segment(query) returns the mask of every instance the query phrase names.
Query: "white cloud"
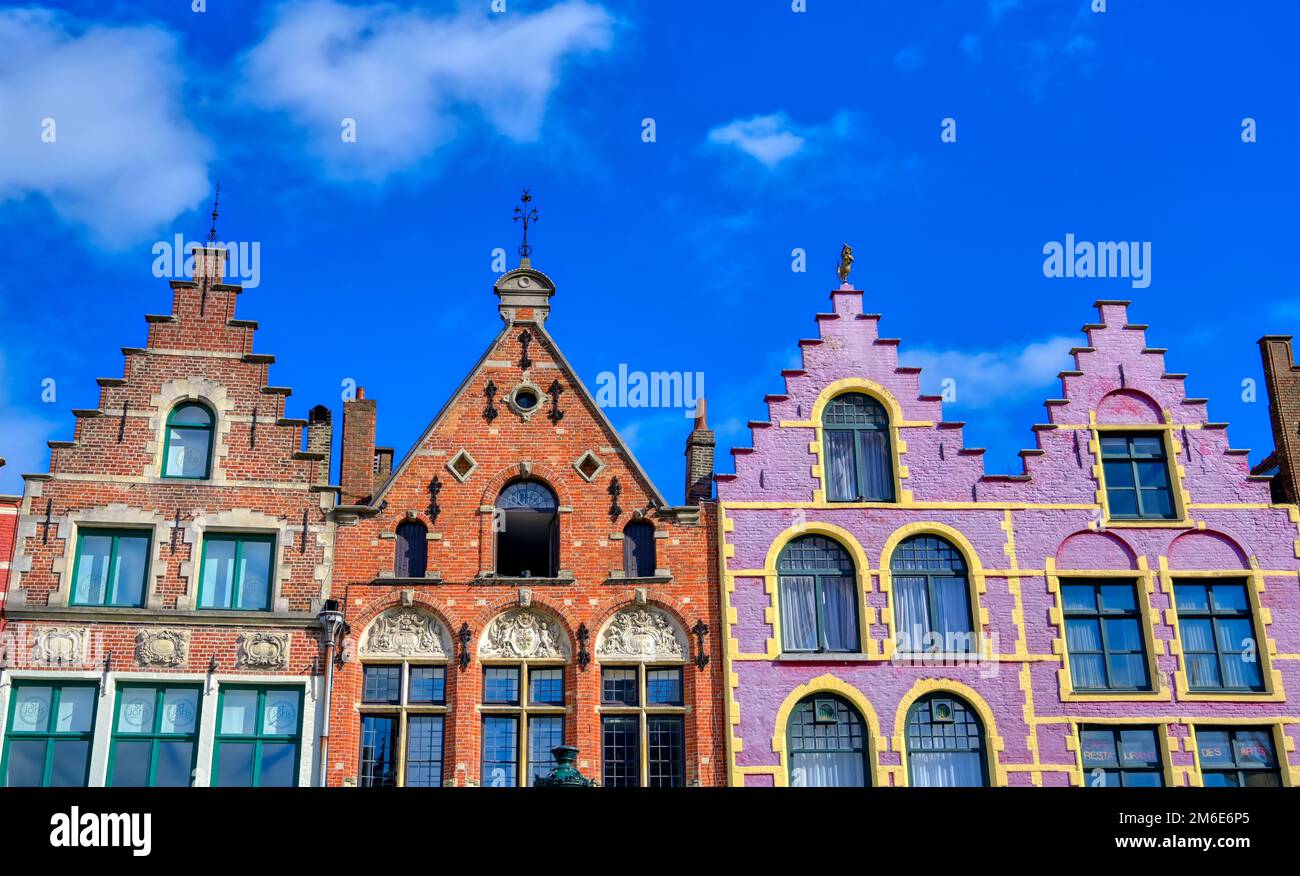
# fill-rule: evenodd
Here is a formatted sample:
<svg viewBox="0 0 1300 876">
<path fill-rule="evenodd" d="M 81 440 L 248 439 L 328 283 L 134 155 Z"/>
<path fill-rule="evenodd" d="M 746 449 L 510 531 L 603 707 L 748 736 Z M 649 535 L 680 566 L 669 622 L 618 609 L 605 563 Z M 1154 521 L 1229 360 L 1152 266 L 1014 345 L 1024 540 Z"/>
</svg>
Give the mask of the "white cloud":
<svg viewBox="0 0 1300 876">
<path fill-rule="evenodd" d="M 750 156 L 770 169 L 803 150 L 809 138 L 799 131 L 785 112 L 734 120 L 723 125 L 715 127 L 708 132 L 707 138 L 710 143 L 733 147 Z M 806 133 L 813 134 L 815 130 L 803 129 Z"/>
<path fill-rule="evenodd" d="M 527 143 L 539 137 L 549 97 L 559 84 L 564 61 L 610 48 L 614 37 L 614 19 L 603 7 L 583 0 L 565 0 L 537 13 L 490 14 L 487 3 L 442 16 L 386 4 L 354 6 L 326 0 L 282 7 L 265 38 L 243 58 L 244 93 L 255 106 L 285 113 L 305 131 L 309 147 L 336 177 L 379 180 L 417 165 L 455 138 L 460 128 L 479 119 L 508 139 Z M 344 118 L 356 120 L 356 142 L 344 143 L 340 135 Z"/>
<path fill-rule="evenodd" d="M 0 469 L 0 493 L 15 494 L 22 492 L 21 474 L 46 471 L 49 460 L 48 440 L 54 435 L 59 425 L 53 420 L 18 406 L 13 402 L 4 356 L 0 353 L 0 458 L 6 459 L 6 465 Z M 33 390 L 32 397 L 39 397 L 39 391 Z"/>
<path fill-rule="evenodd" d="M 899 51 L 894 58 L 894 63 L 899 70 L 905 73 L 910 73 L 915 71 L 923 65 L 924 61 L 924 55 L 918 47 L 910 46 Z"/>
<path fill-rule="evenodd" d="M 168 32 L 153 26 L 87 26 L 61 14 L 34 8 L 0 12 L 0 188 L 0 203 L 41 197 L 62 220 L 85 229 L 98 244 L 118 249 L 151 237 L 163 224 L 200 203 L 210 190 L 206 169 L 211 147 L 187 121 L 179 94 L 186 77 L 175 39 Z M 45 119 L 53 119 L 55 142 L 44 142 Z"/>
<path fill-rule="evenodd" d="M 1023 346 L 1010 347 L 991 351 L 949 351 L 915 350 L 905 355 L 909 361 L 923 368 L 922 383 L 927 392 L 938 394 L 942 389 L 942 381 L 949 378 L 955 380 L 956 404 L 971 408 L 979 408 L 1022 396 L 1027 392 L 1048 387 L 1061 371 L 1072 367 L 1068 351 L 1078 344 L 1077 338 L 1053 337 Z"/>
</svg>

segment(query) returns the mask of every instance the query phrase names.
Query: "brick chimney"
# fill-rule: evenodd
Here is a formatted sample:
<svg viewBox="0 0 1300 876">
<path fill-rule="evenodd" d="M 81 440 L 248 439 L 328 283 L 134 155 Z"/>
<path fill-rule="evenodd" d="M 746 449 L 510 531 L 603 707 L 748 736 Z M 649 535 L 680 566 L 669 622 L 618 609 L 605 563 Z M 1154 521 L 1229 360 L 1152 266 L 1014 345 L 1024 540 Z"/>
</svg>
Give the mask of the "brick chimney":
<svg viewBox="0 0 1300 876">
<path fill-rule="evenodd" d="M 194 261 L 193 265 L 194 273 L 193 279 L 198 282 L 208 278 L 214 283 L 223 283 L 228 252 L 224 247 L 202 246 L 196 246 L 192 251 Z"/>
<path fill-rule="evenodd" d="M 332 439 L 332 413 L 326 406 L 318 405 L 310 410 L 308 414 L 307 441 L 307 451 L 311 453 L 319 453 L 323 455 L 323 462 L 317 466 L 316 484 L 330 484 Z"/>
<path fill-rule="evenodd" d="M 341 500 L 343 504 L 360 504 L 368 501 L 374 492 L 375 468 L 376 402 L 365 398 L 365 388 L 357 387 L 355 399 L 344 402 L 343 421 L 340 458 L 340 472 Z"/>
<path fill-rule="evenodd" d="M 1274 500 L 1283 503 L 1295 503 L 1300 495 L 1300 370 L 1294 363 L 1291 336 L 1269 335 L 1259 339 L 1275 447 L 1273 456 L 1278 468 L 1271 485 Z"/>
<path fill-rule="evenodd" d="M 697 403 L 697 413 L 694 427 L 688 438 L 685 451 L 686 461 L 686 482 L 685 501 L 687 505 L 697 505 L 712 498 L 713 490 L 715 439 L 714 432 L 707 427 L 705 399 L 701 398 Z"/>
</svg>

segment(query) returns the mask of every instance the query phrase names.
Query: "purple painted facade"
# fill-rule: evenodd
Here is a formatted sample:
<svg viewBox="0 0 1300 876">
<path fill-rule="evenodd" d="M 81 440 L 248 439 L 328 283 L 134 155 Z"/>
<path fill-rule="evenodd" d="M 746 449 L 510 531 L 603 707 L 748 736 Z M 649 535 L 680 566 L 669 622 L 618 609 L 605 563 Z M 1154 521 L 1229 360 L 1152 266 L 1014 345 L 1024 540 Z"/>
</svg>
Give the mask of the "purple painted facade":
<svg viewBox="0 0 1300 876">
<path fill-rule="evenodd" d="M 919 393 L 919 369 L 898 366 L 898 341 L 879 337 L 879 316 L 862 312 L 862 293 L 846 285 L 831 293 L 832 312 L 816 315 L 819 337 L 800 341 L 803 368 L 784 372 L 786 393 L 767 397 L 770 421 L 751 424 L 753 447 L 734 449 L 736 474 L 718 476 L 732 784 L 757 786 L 813 783 L 794 762 L 789 722 L 800 702 L 838 700 L 862 716 L 865 772 L 874 785 L 923 784 L 924 770 L 909 768 L 907 719 L 914 706 L 938 695 L 966 708 L 982 724 L 984 772 L 990 785 L 1096 785 L 1099 732 L 1151 731 L 1154 771 L 1166 785 L 1246 781 L 1274 755 L 1273 779 L 1292 786 L 1300 774 L 1295 742 L 1300 736 L 1300 691 L 1300 594 L 1297 507 L 1272 504 L 1266 480 L 1251 477 L 1246 452 L 1230 448 L 1225 424 L 1208 422 L 1206 400 L 1186 397 L 1183 376 L 1165 372 L 1163 351 L 1146 347 L 1145 327 L 1128 323 L 1126 302 L 1098 301 L 1099 322 L 1085 326 L 1086 345 L 1073 350 L 1077 370 L 1062 372 L 1062 397 L 1046 401 L 1048 423 L 1033 426 L 1037 447 L 1023 452 L 1023 475 L 985 475 L 981 450 L 963 447 L 962 424 L 943 420 L 941 398 Z M 966 563 L 978 655 L 902 652 L 894 635 L 900 590 L 889 567 L 898 543 L 920 534 L 941 537 L 960 551 Z M 791 539 L 821 535 L 842 546 L 853 559 L 859 639 L 855 653 L 793 653 L 783 645 L 779 555 Z M 1151 690 L 1107 691 L 1072 678 L 1071 645 L 1067 645 L 1062 588 L 1132 584 L 1142 664 Z M 888 415 L 895 502 L 827 502 L 822 417 L 829 400 L 850 391 L 879 401 Z M 1204 651 L 1190 611 L 1175 610 L 1174 587 L 1241 585 L 1247 620 L 1223 621 L 1225 646 L 1258 668 L 1258 690 L 1216 689 L 1201 671 L 1190 681 L 1185 648 Z M 1170 520 L 1122 520 L 1109 506 L 1100 447 L 1127 435 L 1146 436 L 1164 447 L 1171 488 Z M 1244 622 L 1253 631 L 1246 642 L 1227 642 Z"/>
</svg>

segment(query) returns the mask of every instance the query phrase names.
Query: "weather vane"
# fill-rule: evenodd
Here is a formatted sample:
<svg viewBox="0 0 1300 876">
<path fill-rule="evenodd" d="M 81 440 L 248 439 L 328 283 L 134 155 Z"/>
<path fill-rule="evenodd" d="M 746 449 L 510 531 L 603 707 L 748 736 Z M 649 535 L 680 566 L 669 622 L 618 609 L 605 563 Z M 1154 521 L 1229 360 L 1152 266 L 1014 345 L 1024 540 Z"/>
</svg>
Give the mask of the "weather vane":
<svg viewBox="0 0 1300 876">
<path fill-rule="evenodd" d="M 852 247 L 844 242 L 840 256 L 840 263 L 837 270 L 838 276 L 842 284 L 847 283 L 847 279 L 854 260 Z"/>
<path fill-rule="evenodd" d="M 538 210 L 529 206 L 533 199 L 528 189 L 524 187 L 520 200 L 523 205 L 514 207 L 513 221 L 518 222 L 522 221 L 523 232 L 522 241 L 518 251 L 521 260 L 520 267 L 529 267 L 532 249 L 527 240 L 529 223 L 539 221 Z"/>
<path fill-rule="evenodd" d="M 208 243 L 212 243 L 216 241 L 217 236 L 216 223 L 218 216 L 218 209 L 220 189 L 219 181 L 215 188 L 213 205 L 211 215 L 212 222 L 208 237 Z"/>
</svg>

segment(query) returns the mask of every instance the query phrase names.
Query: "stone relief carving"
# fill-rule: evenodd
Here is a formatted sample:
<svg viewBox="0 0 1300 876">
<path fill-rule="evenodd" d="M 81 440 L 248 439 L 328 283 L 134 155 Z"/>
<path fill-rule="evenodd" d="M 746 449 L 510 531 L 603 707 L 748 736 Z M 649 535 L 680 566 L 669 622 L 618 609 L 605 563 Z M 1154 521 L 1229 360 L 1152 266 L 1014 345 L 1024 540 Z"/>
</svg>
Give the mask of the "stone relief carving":
<svg viewBox="0 0 1300 876">
<path fill-rule="evenodd" d="M 667 659 L 681 660 L 685 658 L 684 637 L 671 617 L 658 609 L 638 606 L 620 611 L 611 619 L 602 632 L 597 645 L 597 656 L 605 658 Z"/>
<path fill-rule="evenodd" d="M 54 664 L 77 664 L 82 661 L 84 652 L 84 630 L 75 628 L 43 627 L 35 631 L 31 657 L 32 662 Z"/>
<path fill-rule="evenodd" d="M 447 655 L 447 638 L 443 627 L 435 617 L 412 607 L 401 606 L 384 611 L 371 625 L 365 639 L 364 652 L 372 654 L 387 654 L 405 656 L 413 655 L 443 657 Z"/>
<path fill-rule="evenodd" d="M 244 668 L 269 669 L 280 669 L 287 668 L 289 659 L 289 633 L 252 632 L 242 634 L 238 641 L 237 666 Z"/>
<path fill-rule="evenodd" d="M 156 630 L 145 630 L 138 632 L 136 639 L 136 661 L 142 666 L 157 666 L 174 667 L 183 665 L 187 662 L 190 636 L 188 631 L 166 629 Z"/>
<path fill-rule="evenodd" d="M 492 621 L 485 633 L 479 649 L 480 656 L 499 658 L 537 658 L 568 657 L 567 639 L 556 620 L 528 608 L 520 608 L 499 615 Z"/>
</svg>

